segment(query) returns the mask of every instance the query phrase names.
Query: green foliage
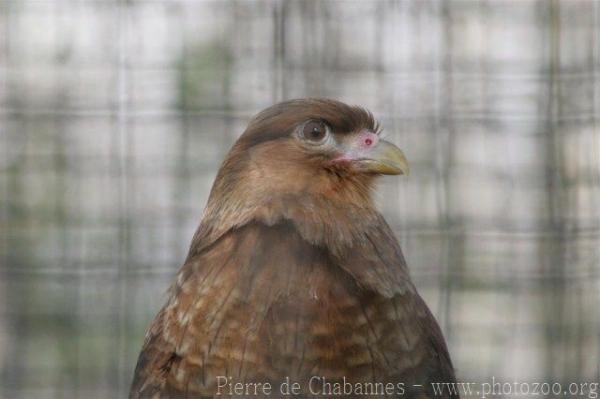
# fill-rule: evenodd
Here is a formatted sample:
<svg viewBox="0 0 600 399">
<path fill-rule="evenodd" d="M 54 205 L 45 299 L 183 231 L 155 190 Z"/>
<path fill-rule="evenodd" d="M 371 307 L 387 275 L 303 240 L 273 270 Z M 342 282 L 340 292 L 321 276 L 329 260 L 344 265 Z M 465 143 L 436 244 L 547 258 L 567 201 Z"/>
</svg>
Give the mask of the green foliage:
<svg viewBox="0 0 600 399">
<path fill-rule="evenodd" d="M 177 109 L 185 112 L 216 108 L 223 109 L 229 109 L 229 93 L 231 77 L 232 56 L 229 49 L 221 45 L 213 43 L 209 45 L 197 45 L 185 52 L 178 61 L 177 71 L 178 75 Z"/>
</svg>

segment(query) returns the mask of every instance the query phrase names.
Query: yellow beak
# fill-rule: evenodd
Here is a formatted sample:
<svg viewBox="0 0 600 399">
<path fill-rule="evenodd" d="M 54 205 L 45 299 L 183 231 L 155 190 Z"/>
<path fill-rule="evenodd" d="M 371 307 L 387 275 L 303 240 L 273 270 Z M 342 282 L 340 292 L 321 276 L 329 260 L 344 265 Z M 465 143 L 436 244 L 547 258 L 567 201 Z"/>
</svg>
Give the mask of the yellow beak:
<svg viewBox="0 0 600 399">
<path fill-rule="evenodd" d="M 369 150 L 367 155 L 362 157 L 356 161 L 361 171 L 368 173 L 372 173 L 388 175 L 409 175 L 409 164 L 403 152 L 396 145 L 384 140 L 380 140 L 375 147 Z"/>
</svg>

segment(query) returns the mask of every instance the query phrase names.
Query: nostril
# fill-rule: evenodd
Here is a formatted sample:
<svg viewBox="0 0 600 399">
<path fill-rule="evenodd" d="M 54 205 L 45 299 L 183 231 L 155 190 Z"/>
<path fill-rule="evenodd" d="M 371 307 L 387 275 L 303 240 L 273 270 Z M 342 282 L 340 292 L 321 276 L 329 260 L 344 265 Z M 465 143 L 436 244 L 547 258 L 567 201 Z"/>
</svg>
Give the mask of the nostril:
<svg viewBox="0 0 600 399">
<path fill-rule="evenodd" d="M 377 135 L 371 132 L 365 132 L 365 133 L 362 138 L 362 145 L 365 147 L 370 147 L 374 146 L 378 143 L 378 139 Z"/>
</svg>

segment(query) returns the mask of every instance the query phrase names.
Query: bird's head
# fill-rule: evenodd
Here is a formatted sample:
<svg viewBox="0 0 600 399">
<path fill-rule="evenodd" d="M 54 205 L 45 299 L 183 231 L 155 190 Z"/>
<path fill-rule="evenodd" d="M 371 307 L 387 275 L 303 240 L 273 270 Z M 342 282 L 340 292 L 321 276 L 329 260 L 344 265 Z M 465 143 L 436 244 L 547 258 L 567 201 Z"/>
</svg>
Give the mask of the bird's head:
<svg viewBox="0 0 600 399">
<path fill-rule="evenodd" d="M 379 126 L 370 112 L 360 107 L 350 106 L 338 101 L 327 99 L 302 99 L 283 102 L 267 108 L 253 118 L 226 158 L 219 172 L 211 193 L 205 216 L 205 222 L 224 224 L 228 226 L 243 225 L 253 218 L 273 223 L 282 218 L 301 223 L 309 221 L 314 213 L 339 219 L 342 213 L 353 213 L 372 209 L 370 192 L 375 176 L 408 174 L 408 163 L 402 151 L 392 143 L 381 139 Z"/>
</svg>

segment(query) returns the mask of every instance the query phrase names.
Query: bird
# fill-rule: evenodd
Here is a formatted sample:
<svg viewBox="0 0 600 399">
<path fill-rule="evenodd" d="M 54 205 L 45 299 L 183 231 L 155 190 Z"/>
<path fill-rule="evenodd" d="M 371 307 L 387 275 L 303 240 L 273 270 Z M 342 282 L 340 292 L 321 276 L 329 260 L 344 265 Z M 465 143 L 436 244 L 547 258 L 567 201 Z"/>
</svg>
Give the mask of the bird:
<svg viewBox="0 0 600 399">
<path fill-rule="evenodd" d="M 158 398 L 284 397 L 309 398 L 339 394 L 346 397 L 458 398 L 457 392 L 435 393 L 434 383 L 456 383 L 455 373 L 442 331 L 412 281 L 400 245 L 373 200 L 376 180 L 381 175 L 408 175 L 410 165 L 399 147 L 382 138 L 380 125 L 368 109 L 325 98 L 306 98 L 285 101 L 271 106 L 255 115 L 224 159 L 218 171 L 199 226 L 194 235 L 186 259 L 169 289 L 167 300 L 147 331 L 131 384 L 130 398 Z"/>
</svg>

